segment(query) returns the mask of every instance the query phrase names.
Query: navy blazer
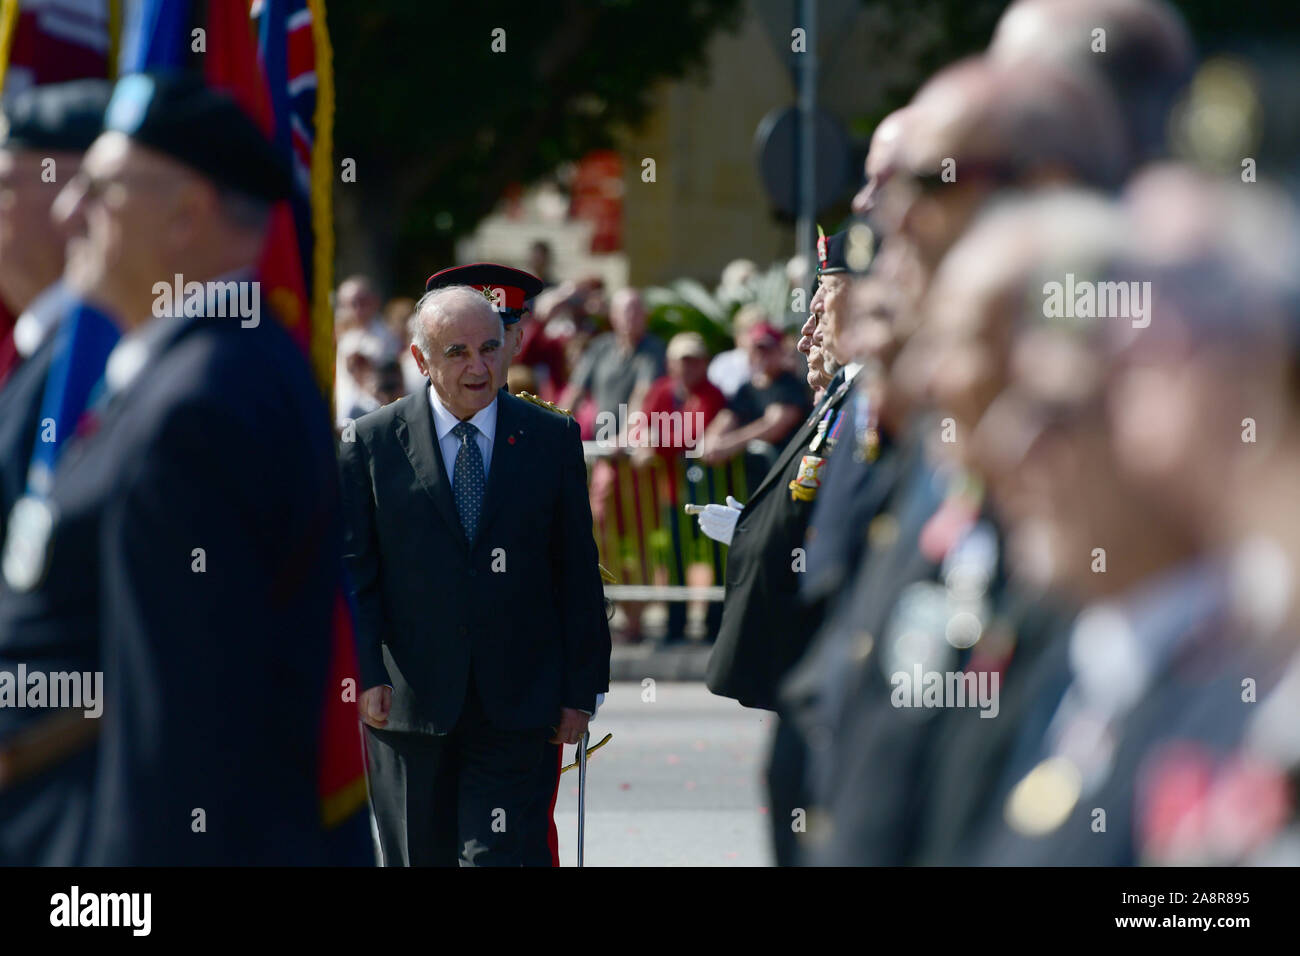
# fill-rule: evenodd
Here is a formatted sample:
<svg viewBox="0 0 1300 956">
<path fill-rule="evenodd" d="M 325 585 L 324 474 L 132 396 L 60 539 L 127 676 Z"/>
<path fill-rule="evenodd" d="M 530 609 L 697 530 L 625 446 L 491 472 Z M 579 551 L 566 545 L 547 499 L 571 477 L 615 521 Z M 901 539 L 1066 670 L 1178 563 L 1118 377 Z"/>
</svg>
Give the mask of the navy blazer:
<svg viewBox="0 0 1300 956">
<path fill-rule="evenodd" d="M 50 498 L 59 518 L 49 544 L 49 571 L 7 624 L 9 636 L 55 661 L 59 648 L 92 640 L 104 671 L 104 707 L 82 862 L 100 865 L 313 864 L 342 861 L 320 820 L 317 780 L 320 724 L 330 658 L 332 617 L 340 571 L 341 531 L 333 441 L 326 408 L 299 348 L 273 320 L 250 329 L 226 318 L 164 319 L 145 367 L 101 412 L 99 429 L 66 448 Z"/>
</svg>

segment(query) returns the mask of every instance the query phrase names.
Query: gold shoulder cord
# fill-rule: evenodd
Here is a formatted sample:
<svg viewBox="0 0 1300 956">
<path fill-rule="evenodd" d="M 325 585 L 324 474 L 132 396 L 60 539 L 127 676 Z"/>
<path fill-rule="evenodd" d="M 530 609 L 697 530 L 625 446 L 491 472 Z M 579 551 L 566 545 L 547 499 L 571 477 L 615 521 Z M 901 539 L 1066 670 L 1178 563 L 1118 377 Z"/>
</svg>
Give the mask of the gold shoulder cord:
<svg viewBox="0 0 1300 956">
<path fill-rule="evenodd" d="M 545 408 L 551 411 L 568 417 L 572 417 L 572 411 L 568 409 L 560 408 L 556 404 L 542 399 L 526 391 L 521 391 L 515 396 L 536 405 Z"/>
</svg>

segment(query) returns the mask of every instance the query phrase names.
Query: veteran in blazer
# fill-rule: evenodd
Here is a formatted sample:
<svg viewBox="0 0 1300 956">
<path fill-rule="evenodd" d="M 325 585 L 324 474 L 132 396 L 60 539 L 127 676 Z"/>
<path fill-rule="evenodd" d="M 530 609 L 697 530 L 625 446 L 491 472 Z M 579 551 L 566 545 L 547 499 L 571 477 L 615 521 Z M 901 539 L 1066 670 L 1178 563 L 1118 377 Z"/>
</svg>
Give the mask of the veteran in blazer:
<svg viewBox="0 0 1300 956">
<path fill-rule="evenodd" d="M 711 692 L 738 700 L 743 706 L 776 710 L 778 683 L 804 652 L 818 624 L 798 596 L 798 587 L 809 522 L 826 463 L 846 442 L 840 430 L 852 380 L 862 366 L 854 364 L 843 368 L 828 380 L 815 381 L 815 371 L 809 374 L 810 385 L 825 388 L 825 395 L 796 432 L 745 504 L 708 505 L 700 516 L 701 531 L 728 546 L 723 618 L 706 677 Z M 810 332 L 827 355 L 839 361 L 832 332 L 842 322 L 852 278 L 845 257 L 846 232 L 819 241 L 818 287 L 810 306 Z"/>
<path fill-rule="evenodd" d="M 455 285 L 428 292 L 418 305 L 413 355 L 431 386 L 359 419 L 342 443 L 341 464 L 347 525 L 345 552 L 359 611 L 358 639 L 373 800 L 385 865 L 551 865 L 547 836 L 552 788 L 538 768 L 555 757 L 549 743 L 579 743 L 600 692 L 608 690 L 610 649 L 577 424 L 501 391 L 508 358 L 501 316 L 477 289 Z"/>
</svg>

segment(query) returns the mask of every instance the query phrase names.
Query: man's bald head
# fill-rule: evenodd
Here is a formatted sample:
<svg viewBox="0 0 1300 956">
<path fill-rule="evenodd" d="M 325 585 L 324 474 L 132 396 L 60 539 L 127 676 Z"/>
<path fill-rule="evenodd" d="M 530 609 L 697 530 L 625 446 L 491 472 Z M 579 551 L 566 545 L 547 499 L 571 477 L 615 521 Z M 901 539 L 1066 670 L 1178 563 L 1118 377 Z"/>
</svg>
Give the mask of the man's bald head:
<svg viewBox="0 0 1300 956">
<path fill-rule="evenodd" d="M 1065 73 L 1037 64 L 1013 71 L 982 58 L 970 58 L 946 68 L 929 81 L 914 98 L 901 145 L 902 168 L 885 194 L 881 212 L 888 233 L 897 230 L 912 243 L 928 276 L 990 195 L 1007 188 L 1027 189 L 1066 184 L 1116 186 L 1123 166 L 1122 135 L 1115 111 L 1104 93 Z"/>
<path fill-rule="evenodd" d="M 1031 186 L 1047 181 L 1112 187 L 1120 183 L 1125 163 L 1123 136 L 1117 112 L 1102 90 L 1085 79 L 1042 64 L 1028 64 L 1013 70 L 986 58 L 970 58 L 944 69 L 921 88 L 909 108 L 908 135 L 902 140 L 901 157 L 905 166 L 921 175 L 940 171 L 945 158 L 956 160 L 956 180 L 961 181 L 963 162 L 972 165 L 976 174 L 998 173 L 1007 185 Z"/>
<path fill-rule="evenodd" d="M 988 53 L 991 59 L 1014 68 L 1029 63 L 1047 63 L 1074 73 L 1096 77 L 1108 90 L 1121 112 L 1130 163 L 1135 166 L 1165 153 L 1167 116 L 1192 73 L 1195 59 L 1191 35 L 1179 11 L 1164 0 L 1017 0 L 1005 11 L 996 28 Z"/>
<path fill-rule="evenodd" d="M 853 199 L 852 207 L 854 214 L 865 215 L 875 207 L 879 193 L 897 168 L 901 155 L 902 138 L 905 134 L 908 112 L 905 106 L 887 115 L 874 130 L 864 166 L 866 183 Z"/>
<path fill-rule="evenodd" d="M 1041 310 L 1044 282 L 1064 281 L 1067 272 L 1082 277 L 1094 276 L 1124 250 L 1129 229 L 1119 207 L 1098 193 L 1067 189 L 1042 191 L 1000 202 L 985 211 L 955 244 L 938 269 L 925 303 L 926 320 L 912 344 L 906 386 L 915 392 L 914 400 L 930 404 L 955 419 L 960 435 L 967 438 L 995 398 L 1007 385 L 1013 329 L 1027 316 Z M 970 447 L 954 448 L 960 456 L 970 455 Z"/>
<path fill-rule="evenodd" d="M 346 278 L 339 284 L 335 299 L 335 321 L 336 335 L 340 336 L 350 330 L 363 327 L 380 309 L 380 298 L 368 276 L 355 274 Z"/>
<path fill-rule="evenodd" d="M 421 372 L 429 376 L 432 385 L 444 405 L 461 420 L 466 420 L 491 403 L 504 380 L 509 357 L 503 348 L 505 335 L 501 314 L 494 309 L 481 292 L 468 286 L 449 286 L 430 291 L 421 298 L 412 321 L 414 336 L 412 354 Z"/>
</svg>

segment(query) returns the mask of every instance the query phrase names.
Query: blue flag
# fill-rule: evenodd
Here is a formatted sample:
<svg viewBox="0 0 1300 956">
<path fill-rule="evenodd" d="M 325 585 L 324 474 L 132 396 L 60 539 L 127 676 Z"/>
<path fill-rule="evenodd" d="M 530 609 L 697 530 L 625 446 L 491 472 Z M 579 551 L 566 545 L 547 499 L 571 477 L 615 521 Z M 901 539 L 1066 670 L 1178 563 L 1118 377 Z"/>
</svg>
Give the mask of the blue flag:
<svg viewBox="0 0 1300 956">
<path fill-rule="evenodd" d="M 93 396 L 101 386 L 108 357 L 120 337 L 120 331 L 107 315 L 84 303 L 77 303 L 56 331 L 41 412 L 41 420 L 28 472 L 28 494 L 43 498 L 48 492 L 59 456 L 65 443 L 74 433 Z"/>
</svg>

